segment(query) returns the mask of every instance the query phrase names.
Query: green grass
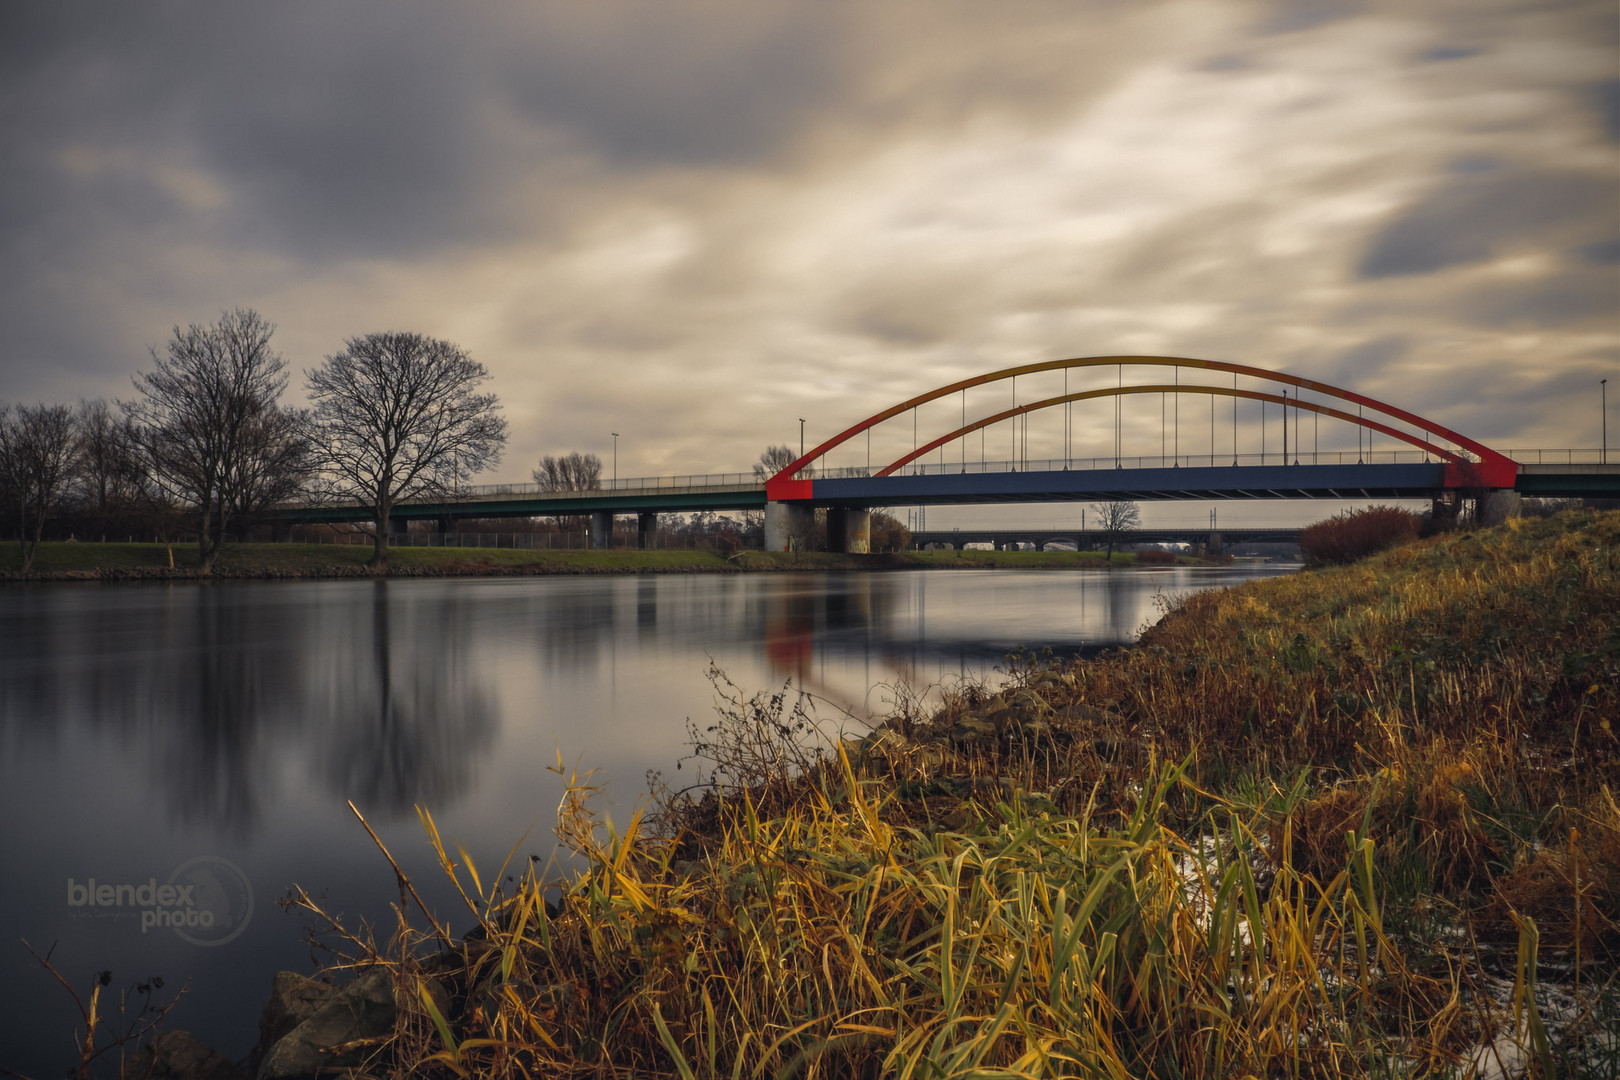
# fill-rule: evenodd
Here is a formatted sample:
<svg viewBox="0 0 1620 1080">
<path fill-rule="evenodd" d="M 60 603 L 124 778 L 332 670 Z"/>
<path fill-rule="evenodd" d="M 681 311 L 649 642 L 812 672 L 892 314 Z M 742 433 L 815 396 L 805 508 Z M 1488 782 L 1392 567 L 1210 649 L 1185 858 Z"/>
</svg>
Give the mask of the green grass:
<svg viewBox="0 0 1620 1080">
<path fill-rule="evenodd" d="M 1102 552 L 967 551 L 908 552 L 894 555 L 855 556 L 824 552 L 796 554 L 744 551 L 729 557 L 708 550 L 634 550 L 528 549 L 400 546 L 389 549 L 390 572 L 397 575 L 430 574 L 528 573 L 537 574 L 751 570 L 822 571 L 873 569 L 1103 569 L 1106 565 Z M 344 576 L 365 572 L 372 553 L 371 545 L 284 543 L 227 543 L 215 566 L 216 576 Z M 36 551 L 33 574 L 83 577 L 169 572 L 169 548 L 155 543 L 44 542 Z M 194 573 L 198 564 L 195 543 L 178 543 L 173 546 L 173 569 L 180 574 Z M 22 566 L 18 544 L 0 542 L 0 575 L 16 575 Z M 1135 567 L 1134 555 L 1117 551 L 1112 559 L 1114 567 Z M 1180 556 L 1177 565 L 1205 565 L 1199 560 Z"/>
<path fill-rule="evenodd" d="M 398 574 L 552 573 L 723 570 L 729 566 L 723 555 L 699 550 L 618 551 L 397 547 L 390 549 L 390 573 Z M 365 572 L 372 553 L 371 545 L 245 543 L 225 546 L 214 568 L 217 576 L 248 576 L 345 575 Z M 32 571 L 44 575 L 94 576 L 100 573 L 168 572 L 169 552 L 165 545 L 149 543 L 79 543 L 59 542 L 40 544 Z M 193 573 L 199 564 L 194 543 L 173 546 L 174 570 Z M 16 574 L 22 565 L 18 546 L 13 543 L 0 545 L 0 574 Z"/>
</svg>

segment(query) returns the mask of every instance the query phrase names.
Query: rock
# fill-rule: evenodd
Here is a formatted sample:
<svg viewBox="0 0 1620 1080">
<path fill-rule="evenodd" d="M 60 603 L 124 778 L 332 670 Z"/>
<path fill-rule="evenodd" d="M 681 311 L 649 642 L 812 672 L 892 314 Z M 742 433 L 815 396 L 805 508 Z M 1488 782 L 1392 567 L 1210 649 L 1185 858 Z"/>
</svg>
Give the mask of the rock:
<svg viewBox="0 0 1620 1080">
<path fill-rule="evenodd" d="M 289 971 L 280 971 L 273 976 L 271 994 L 261 1012 L 259 1023 L 259 1047 L 266 1050 L 311 1016 L 337 990 L 334 986 L 311 979 Z"/>
<path fill-rule="evenodd" d="M 301 997 L 297 991 L 310 992 L 313 979 L 294 984 L 286 1012 L 289 1016 L 306 1006 L 309 1014 L 267 1047 L 256 1074 L 258 1080 L 305 1080 L 321 1073 L 362 1064 L 367 1056 L 393 1029 L 396 1015 L 392 975 L 385 969 L 372 969 L 340 987 L 322 987 L 328 992 L 318 1000 Z M 278 1004 L 274 1001 L 265 1008 L 267 1013 Z M 279 973 L 277 983 L 282 984 L 282 976 L 291 973 Z"/>
<path fill-rule="evenodd" d="M 965 715 L 947 731 L 947 735 L 951 742 L 956 744 L 976 742 L 981 740 L 994 738 L 998 727 L 991 719 L 969 715 Z"/>
<path fill-rule="evenodd" d="M 160 1033 L 153 1041 L 139 1048 L 130 1059 L 125 1075 L 153 1080 L 246 1080 L 247 1073 L 223 1054 L 203 1044 L 186 1030 Z"/>
</svg>

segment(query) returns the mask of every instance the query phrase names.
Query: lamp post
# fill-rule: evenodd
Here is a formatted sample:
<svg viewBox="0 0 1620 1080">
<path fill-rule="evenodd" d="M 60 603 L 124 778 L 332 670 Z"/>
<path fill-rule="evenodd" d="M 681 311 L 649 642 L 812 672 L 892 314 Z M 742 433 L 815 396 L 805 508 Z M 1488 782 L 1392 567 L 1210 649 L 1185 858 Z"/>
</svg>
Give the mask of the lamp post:
<svg viewBox="0 0 1620 1080">
<path fill-rule="evenodd" d="M 613 445 L 613 478 L 612 482 L 615 490 L 617 486 L 617 440 L 620 434 L 612 431 Z"/>
<path fill-rule="evenodd" d="M 1602 412 L 1602 445 L 1600 453 L 1600 462 L 1606 464 L 1607 437 L 1606 432 L 1607 411 L 1606 406 L 1606 387 L 1607 379 L 1605 378 L 1600 381 L 1600 405 Z"/>
<path fill-rule="evenodd" d="M 800 434 L 799 456 L 802 457 L 804 453 L 804 446 L 805 418 L 799 418 L 798 420 L 801 429 Z"/>
</svg>

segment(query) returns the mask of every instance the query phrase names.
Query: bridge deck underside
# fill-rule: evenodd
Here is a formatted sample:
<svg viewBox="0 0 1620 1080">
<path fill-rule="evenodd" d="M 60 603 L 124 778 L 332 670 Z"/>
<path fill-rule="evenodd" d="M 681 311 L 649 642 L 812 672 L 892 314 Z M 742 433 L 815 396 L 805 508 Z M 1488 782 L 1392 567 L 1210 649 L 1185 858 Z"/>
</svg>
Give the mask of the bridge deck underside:
<svg viewBox="0 0 1620 1080">
<path fill-rule="evenodd" d="M 1444 487 L 1444 465 L 1437 463 L 1151 468 L 941 474 L 814 480 L 812 503 L 831 506 L 928 505 L 1112 500 L 1237 500 L 1319 498 L 1428 498 Z"/>
</svg>

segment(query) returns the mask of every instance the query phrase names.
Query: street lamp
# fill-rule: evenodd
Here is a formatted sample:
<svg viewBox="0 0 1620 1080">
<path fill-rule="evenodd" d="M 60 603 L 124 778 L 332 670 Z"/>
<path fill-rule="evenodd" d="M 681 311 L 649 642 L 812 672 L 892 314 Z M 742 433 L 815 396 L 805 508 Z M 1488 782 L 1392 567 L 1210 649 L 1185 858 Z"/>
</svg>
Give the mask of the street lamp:
<svg viewBox="0 0 1620 1080">
<path fill-rule="evenodd" d="M 1605 378 L 1600 381 L 1600 398 L 1602 414 L 1602 444 L 1600 454 L 1600 462 L 1606 464 L 1607 437 L 1606 432 L 1607 411 L 1606 406 L 1606 387 L 1607 379 Z"/>
<path fill-rule="evenodd" d="M 612 431 L 613 445 L 613 486 L 616 490 L 617 484 L 617 440 L 620 434 Z"/>
<path fill-rule="evenodd" d="M 802 458 L 804 453 L 804 445 L 805 419 L 800 417 L 798 421 L 801 427 L 800 436 L 799 456 Z"/>
</svg>

